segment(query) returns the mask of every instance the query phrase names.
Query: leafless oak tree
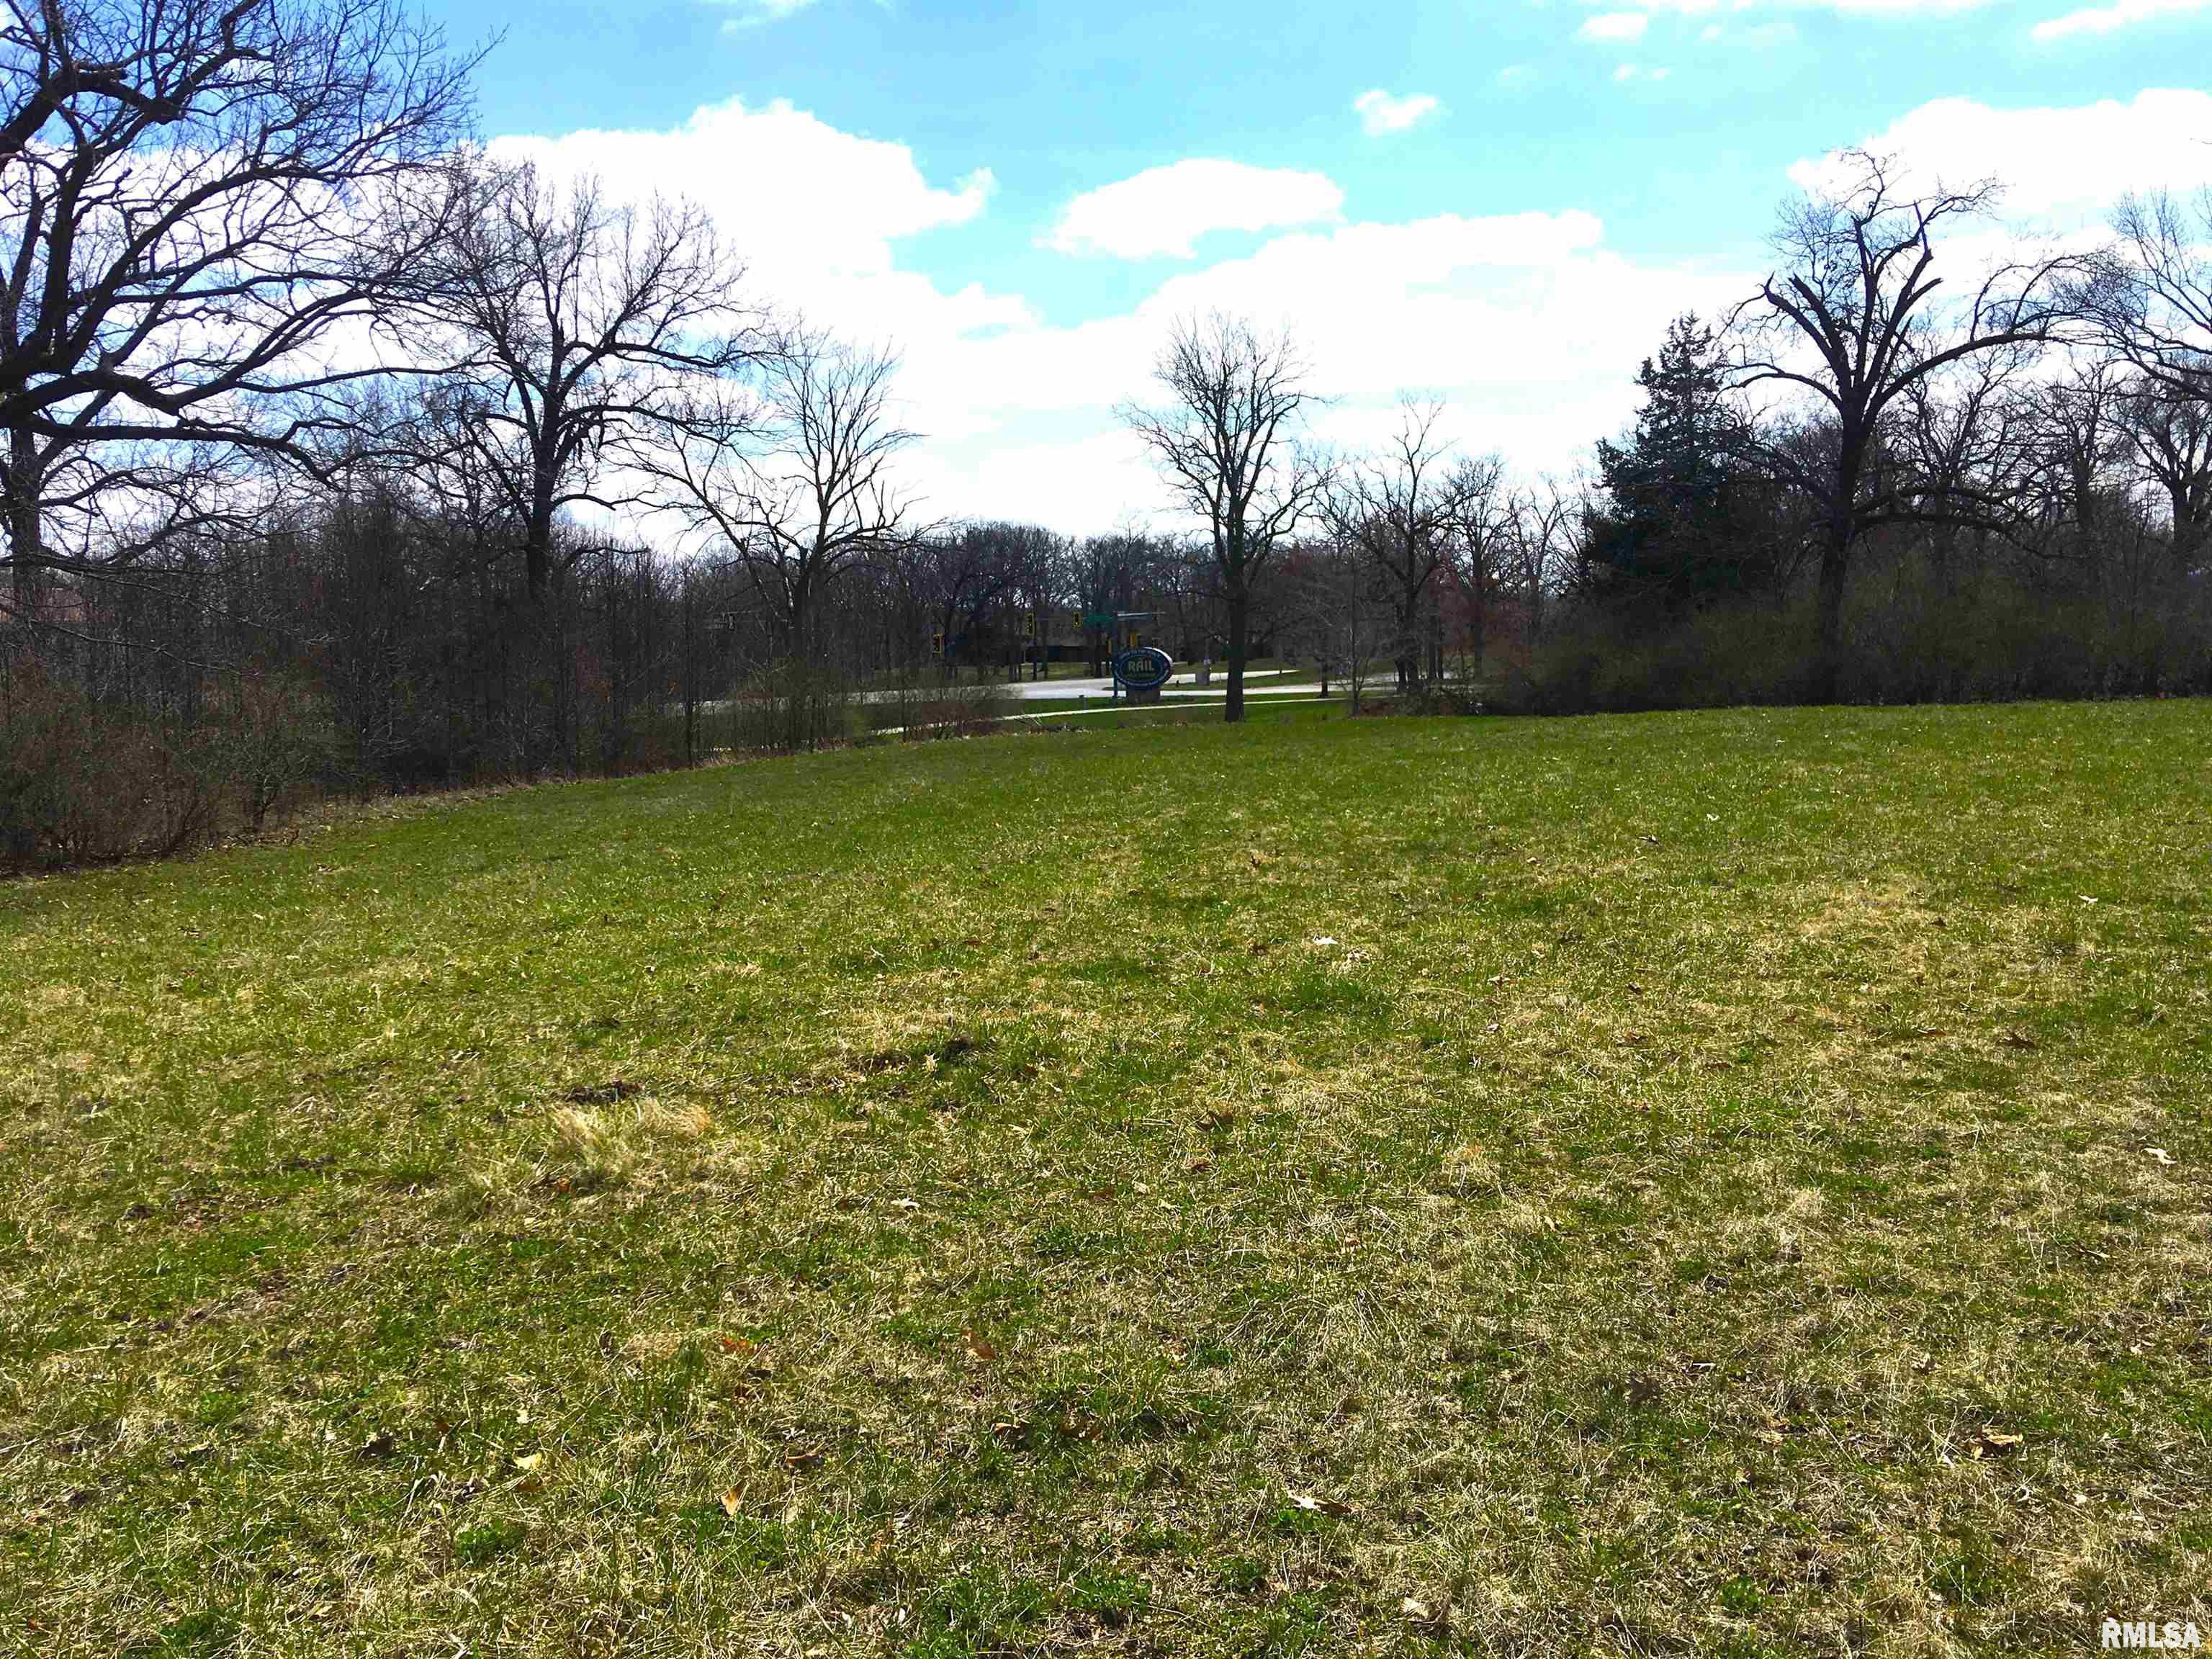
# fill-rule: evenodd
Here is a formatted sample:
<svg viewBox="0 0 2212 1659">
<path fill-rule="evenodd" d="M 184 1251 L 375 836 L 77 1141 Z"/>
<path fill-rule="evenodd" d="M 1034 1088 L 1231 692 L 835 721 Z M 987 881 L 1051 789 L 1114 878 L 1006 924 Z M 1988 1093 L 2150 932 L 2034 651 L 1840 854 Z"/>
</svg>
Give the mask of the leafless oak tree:
<svg viewBox="0 0 2212 1659">
<path fill-rule="evenodd" d="M 1283 618 L 1295 647 L 1315 660 L 1322 696 L 1328 696 L 1333 680 L 1343 684 L 1351 714 L 1360 714 L 1373 663 L 1395 642 L 1397 610 L 1381 572 L 1346 520 L 1332 509 L 1326 516 L 1323 534 L 1302 540 L 1285 553 L 1273 579 Z"/>
<path fill-rule="evenodd" d="M 1395 629 L 1391 648 L 1398 689 L 1403 694 L 1419 689 L 1424 656 L 1423 622 L 1436 602 L 1438 574 L 1448 568 L 1457 506 L 1446 458 L 1449 446 L 1439 430 L 1445 413 L 1442 404 L 1401 398 L 1398 428 L 1380 452 L 1338 467 L 1325 504 L 1333 538 L 1358 549 L 1375 568 L 1390 602 Z"/>
<path fill-rule="evenodd" d="M 1302 416 L 1318 399 L 1306 385 L 1307 368 L 1288 334 L 1264 337 L 1243 320 L 1218 313 L 1176 323 L 1156 366 L 1156 377 L 1168 396 L 1158 407 L 1125 404 L 1116 412 L 1150 453 L 1182 507 L 1207 525 L 1229 631 L 1225 720 L 1242 721 L 1255 585 L 1277 549 L 1318 506 L 1328 473 L 1317 457 L 1298 441 Z"/>
<path fill-rule="evenodd" d="M 1997 269 L 1955 305 L 1939 297 L 1945 279 L 1934 271 L 1938 233 L 1988 215 L 1996 200 L 1994 185 L 1911 196 L 1899 187 L 1884 160 L 1859 153 L 1846 159 L 1857 176 L 1841 193 L 1807 198 L 1786 208 L 1774 244 L 1783 264 L 1735 314 L 1734 382 L 1740 389 L 1776 385 L 1810 393 L 1825 428 L 1825 442 L 1766 441 L 1765 459 L 1802 492 L 1814 510 L 1819 562 L 1815 692 L 1829 695 L 1837 678 L 1843 600 L 1852 554 L 1862 535 L 1879 525 L 1951 514 L 1966 504 L 1933 501 L 1907 469 L 1879 465 L 1894 410 L 1917 384 L 1972 356 L 2050 338 L 2064 312 L 2059 289 L 2075 267 L 2064 258 Z"/>
<path fill-rule="evenodd" d="M 2017 538 L 2031 517 L 2029 480 L 2040 461 L 2040 414 L 2027 387 L 2039 354 L 2025 343 L 1976 354 L 1914 381 L 1901 398 L 1889 445 L 1889 459 L 1904 470 L 1899 489 L 1903 502 L 1927 502 L 1925 551 L 1940 590 L 1953 594 L 1965 567 L 1964 550 L 1985 548 L 1993 534 Z"/>
<path fill-rule="evenodd" d="M 2197 569 L 2201 560 L 2212 551 L 2212 398 L 2182 398 L 2155 380 L 2139 382 L 2123 399 L 2122 422 L 2138 466 L 2166 495 L 2171 520 L 2172 556 L 2177 571 L 2185 574 Z"/>
<path fill-rule="evenodd" d="M 1466 605 L 1469 672 L 1480 673 L 1487 637 L 1490 600 L 1511 550 L 1511 521 L 1505 470 L 1502 459 L 1494 454 L 1459 457 L 1447 477 L 1444 492 L 1451 507 L 1446 532 L 1451 579 L 1460 590 Z"/>
<path fill-rule="evenodd" d="M 2212 188 L 2190 200 L 2166 194 L 2124 198 L 2114 219 L 2117 240 L 2077 286 L 2083 308 L 2094 321 L 2101 343 L 2168 397 L 2189 402 L 2212 402 Z"/>
<path fill-rule="evenodd" d="M 110 572 L 191 522 L 225 455 L 246 449 L 289 451 L 328 416 L 326 393 L 377 369 L 366 346 L 395 274 L 418 256 L 438 229 L 413 189 L 466 118 L 465 64 L 391 0 L 0 0 L 0 426 L 7 434 L 3 512 L 16 605 L 29 604 L 38 571 Z M 131 501 L 135 528 L 118 537 L 52 535 L 49 521 Z"/>
<path fill-rule="evenodd" d="M 763 350 L 757 319 L 744 309 L 743 268 L 721 245 L 706 213 L 689 204 L 656 199 L 642 207 L 611 199 L 589 177 L 562 184 L 527 163 L 508 167 L 477 155 L 455 163 L 453 232 L 416 271 L 415 306 L 446 327 L 453 362 L 483 391 L 460 434 L 499 480 L 523 555 L 530 592 L 540 597 L 556 572 L 556 526 L 567 510 L 587 505 L 614 511 L 637 504 L 640 482 L 633 469 L 614 465 L 651 441 L 702 380 L 739 368 Z"/>
<path fill-rule="evenodd" d="M 1555 477 L 1547 476 L 1535 483 L 1514 491 L 1507 501 L 1504 523 L 1505 556 L 1527 611 L 1528 643 L 1534 645 L 1542 637 L 1547 599 L 1561 585 L 1571 565 L 1587 508 L 1579 494 Z"/>
<path fill-rule="evenodd" d="M 800 661 L 811 660 L 817 644 L 815 622 L 824 590 L 871 555 L 894 549 L 913 533 L 914 510 L 892 477 L 893 462 L 917 435 L 897 423 L 890 395 L 898 360 L 888 351 L 856 348 L 816 331 L 788 333 L 759 359 L 757 390 L 726 383 L 689 403 L 676 422 L 676 441 L 637 455 L 635 464 L 657 481 L 657 500 L 698 543 L 734 560 L 746 573 L 781 649 Z"/>
</svg>

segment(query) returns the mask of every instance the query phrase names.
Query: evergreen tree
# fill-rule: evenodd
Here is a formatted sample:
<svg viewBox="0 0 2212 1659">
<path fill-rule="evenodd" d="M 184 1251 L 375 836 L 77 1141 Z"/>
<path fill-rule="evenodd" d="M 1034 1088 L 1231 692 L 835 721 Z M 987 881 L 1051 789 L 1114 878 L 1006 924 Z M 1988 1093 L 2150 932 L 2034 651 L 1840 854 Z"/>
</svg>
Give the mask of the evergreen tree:
<svg viewBox="0 0 2212 1659">
<path fill-rule="evenodd" d="M 1587 551 L 1590 586 L 1628 599 L 1656 599 L 1674 607 L 1765 586 L 1777 574 L 1771 489 L 1748 457 L 1741 417 L 1727 399 L 1720 348 L 1713 331 L 1687 313 L 1674 320 L 1657 358 L 1645 360 L 1638 378 L 1646 401 L 1623 446 L 1601 441 L 1598 457 L 1605 505 L 1592 517 Z"/>
</svg>

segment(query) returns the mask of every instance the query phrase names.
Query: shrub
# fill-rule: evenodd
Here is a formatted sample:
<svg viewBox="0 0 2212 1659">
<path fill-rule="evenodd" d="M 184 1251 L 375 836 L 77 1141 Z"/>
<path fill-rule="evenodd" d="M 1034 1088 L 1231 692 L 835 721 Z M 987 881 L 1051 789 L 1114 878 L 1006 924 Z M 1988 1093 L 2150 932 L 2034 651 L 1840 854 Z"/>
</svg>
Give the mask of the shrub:
<svg viewBox="0 0 2212 1659">
<path fill-rule="evenodd" d="M 111 860 L 127 857 L 173 854 L 212 833 L 218 817 L 222 765 L 217 744 L 210 734 L 179 729 L 131 708 L 105 705 L 34 660 L 9 663 L 4 693 L 0 693 L 0 848 L 14 867 Z"/>
<path fill-rule="evenodd" d="M 302 687 L 291 680 L 249 677 L 187 688 L 190 718 L 167 707 L 96 696 L 83 680 L 27 651 L 0 656 L 0 862 L 21 869 L 175 854 L 237 828 L 258 832 L 327 777 L 332 753 L 327 720 Z"/>
<path fill-rule="evenodd" d="M 906 686 L 876 696 L 868 706 L 870 726 L 878 731 L 895 731 L 907 741 L 921 741 L 970 735 L 987 731 L 1014 712 L 1017 701 L 1003 684 L 993 681 L 965 684 Z"/>
<path fill-rule="evenodd" d="M 843 680 L 835 671 L 788 659 L 762 671 L 740 686 L 727 705 L 728 747 L 743 750 L 794 751 L 842 742 L 851 733 L 851 696 Z"/>
</svg>

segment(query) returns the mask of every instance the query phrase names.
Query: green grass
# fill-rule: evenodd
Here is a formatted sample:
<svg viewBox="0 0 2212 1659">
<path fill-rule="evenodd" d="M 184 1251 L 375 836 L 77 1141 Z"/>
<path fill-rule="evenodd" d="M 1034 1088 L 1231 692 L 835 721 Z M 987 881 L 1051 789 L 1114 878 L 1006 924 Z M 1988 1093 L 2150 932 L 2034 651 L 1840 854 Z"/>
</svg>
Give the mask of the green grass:
<svg viewBox="0 0 2212 1659">
<path fill-rule="evenodd" d="M 1117 714 L 1163 718 L 1176 712 L 1218 723 L 1222 720 L 1223 700 L 1219 696 L 1206 699 L 1182 696 L 1165 698 L 1155 704 L 1134 706 L 1100 696 L 1085 698 L 1068 697 L 1030 698 L 1009 706 L 1011 717 L 1033 719 L 1049 714 L 1073 714 L 1090 721 Z M 1246 694 L 1247 710 L 1297 707 L 1318 708 L 1323 705 L 1315 694 L 1272 694 L 1255 690 Z"/>
<path fill-rule="evenodd" d="M 1410 1652 L 1831 1654 L 2080 1650 L 2102 1617 L 2212 1620 L 2212 1237 L 2208 1237 L 2212 708 L 2173 704 L 1940 711 L 1736 713 L 1547 723 L 1274 718 L 890 746 L 392 811 L 281 845 L 0 888 L 0 1644 L 36 1655 Z"/>
</svg>

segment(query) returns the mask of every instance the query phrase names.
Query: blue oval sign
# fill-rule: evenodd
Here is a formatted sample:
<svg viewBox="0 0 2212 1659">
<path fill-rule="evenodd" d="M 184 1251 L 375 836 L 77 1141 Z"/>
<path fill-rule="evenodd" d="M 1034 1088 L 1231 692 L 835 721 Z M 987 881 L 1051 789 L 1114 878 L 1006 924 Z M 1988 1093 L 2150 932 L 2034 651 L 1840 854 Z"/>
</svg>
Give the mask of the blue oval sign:
<svg viewBox="0 0 2212 1659">
<path fill-rule="evenodd" d="M 1139 691 L 1164 686 L 1173 674 L 1174 662 L 1166 652 L 1156 647 L 1136 647 L 1118 653 L 1113 659 L 1114 676 L 1123 687 Z"/>
</svg>

